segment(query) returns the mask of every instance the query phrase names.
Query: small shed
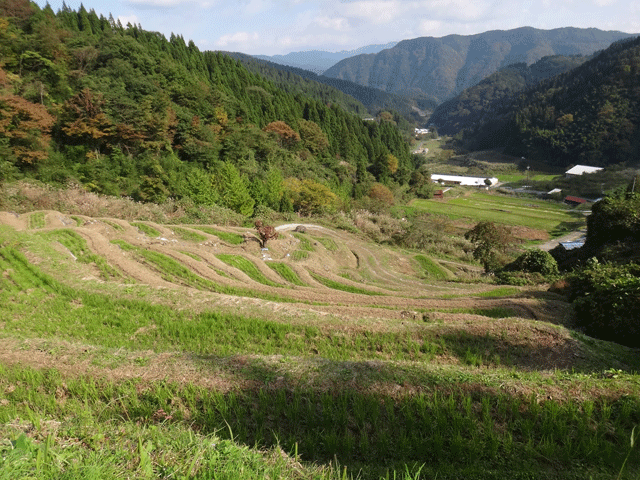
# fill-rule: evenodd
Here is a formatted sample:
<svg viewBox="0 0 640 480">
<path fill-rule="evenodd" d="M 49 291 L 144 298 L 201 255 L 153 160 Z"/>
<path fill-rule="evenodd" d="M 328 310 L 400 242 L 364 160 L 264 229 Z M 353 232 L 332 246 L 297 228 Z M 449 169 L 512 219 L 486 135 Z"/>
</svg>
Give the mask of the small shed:
<svg viewBox="0 0 640 480">
<path fill-rule="evenodd" d="M 443 190 L 435 190 L 433 194 L 433 198 L 436 199 L 442 199 L 444 198 L 444 194 Z"/>
<path fill-rule="evenodd" d="M 583 198 L 572 196 L 566 196 L 564 200 L 565 203 L 576 206 L 581 205 L 588 202 L 587 201 L 587 200 Z"/>
</svg>

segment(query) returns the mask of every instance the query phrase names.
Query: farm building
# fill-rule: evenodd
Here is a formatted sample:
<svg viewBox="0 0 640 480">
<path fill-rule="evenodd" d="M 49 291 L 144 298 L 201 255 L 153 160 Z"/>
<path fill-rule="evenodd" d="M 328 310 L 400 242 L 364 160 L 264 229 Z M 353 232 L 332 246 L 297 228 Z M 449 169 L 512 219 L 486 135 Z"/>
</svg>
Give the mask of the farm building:
<svg viewBox="0 0 640 480">
<path fill-rule="evenodd" d="M 565 203 L 576 206 L 586 203 L 589 201 L 583 198 L 572 196 L 566 196 L 564 200 Z"/>
<path fill-rule="evenodd" d="M 454 185 L 468 186 L 487 187 L 486 179 L 490 182 L 489 186 L 495 185 L 498 181 L 498 179 L 494 177 L 489 178 L 485 177 L 473 177 L 452 175 L 436 174 L 432 174 L 431 177 L 432 182 L 443 184 Z"/>
<path fill-rule="evenodd" d="M 581 175 L 587 173 L 594 173 L 603 169 L 599 167 L 586 166 L 582 165 L 577 165 L 565 172 L 566 177 L 567 176 L 576 175 Z"/>
</svg>

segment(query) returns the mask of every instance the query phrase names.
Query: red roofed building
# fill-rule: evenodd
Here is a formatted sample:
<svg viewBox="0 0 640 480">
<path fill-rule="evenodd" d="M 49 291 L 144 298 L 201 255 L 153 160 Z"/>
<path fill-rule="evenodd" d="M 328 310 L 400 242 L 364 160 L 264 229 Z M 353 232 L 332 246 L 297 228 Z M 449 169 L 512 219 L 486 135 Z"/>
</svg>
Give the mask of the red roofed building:
<svg viewBox="0 0 640 480">
<path fill-rule="evenodd" d="M 569 204 L 572 205 L 580 205 L 588 202 L 586 201 L 588 200 L 578 197 L 572 196 L 569 196 L 565 197 L 564 202 Z"/>
</svg>

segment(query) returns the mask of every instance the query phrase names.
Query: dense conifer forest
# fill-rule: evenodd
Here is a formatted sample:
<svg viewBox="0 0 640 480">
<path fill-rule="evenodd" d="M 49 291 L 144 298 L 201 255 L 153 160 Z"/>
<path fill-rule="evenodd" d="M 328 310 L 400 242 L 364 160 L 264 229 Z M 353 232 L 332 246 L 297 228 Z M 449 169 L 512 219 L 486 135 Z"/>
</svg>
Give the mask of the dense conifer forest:
<svg viewBox="0 0 640 480">
<path fill-rule="evenodd" d="M 248 215 L 261 206 L 281 211 L 295 210 L 305 213 L 325 210 L 368 194 L 376 182 L 390 186 L 408 183 L 413 167 L 407 141 L 392 121 L 368 122 L 342 108 L 340 104 L 357 112 L 357 101 L 346 105 L 338 95 L 285 91 L 256 73 L 250 72 L 236 60 L 218 52 L 201 52 L 194 43 L 174 34 L 168 39 L 161 34 L 100 16 L 82 6 L 77 12 L 65 5 L 57 12 L 25 0 L 11 0 L 0 3 L 0 181 L 29 176 L 53 184 L 78 183 L 100 193 L 130 196 L 141 201 L 160 202 L 167 198 L 189 198 L 197 204 L 218 204 Z"/>
</svg>

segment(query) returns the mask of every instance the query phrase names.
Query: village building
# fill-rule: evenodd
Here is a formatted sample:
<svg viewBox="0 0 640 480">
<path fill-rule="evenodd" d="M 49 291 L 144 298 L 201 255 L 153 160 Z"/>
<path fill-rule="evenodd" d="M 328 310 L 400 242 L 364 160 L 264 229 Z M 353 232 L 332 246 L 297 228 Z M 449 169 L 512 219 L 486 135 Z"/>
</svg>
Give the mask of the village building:
<svg viewBox="0 0 640 480">
<path fill-rule="evenodd" d="M 439 174 L 432 174 L 431 177 L 432 182 L 449 185 L 473 186 L 480 187 L 485 187 L 492 186 L 498 183 L 498 179 L 494 177 L 475 177 L 451 175 Z"/>
<path fill-rule="evenodd" d="M 582 165 L 577 165 L 565 172 L 565 176 L 577 175 L 581 175 L 587 173 L 594 173 L 598 171 L 603 170 L 603 168 L 599 167 L 586 166 Z"/>
</svg>

